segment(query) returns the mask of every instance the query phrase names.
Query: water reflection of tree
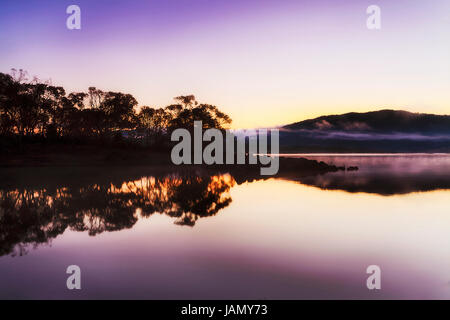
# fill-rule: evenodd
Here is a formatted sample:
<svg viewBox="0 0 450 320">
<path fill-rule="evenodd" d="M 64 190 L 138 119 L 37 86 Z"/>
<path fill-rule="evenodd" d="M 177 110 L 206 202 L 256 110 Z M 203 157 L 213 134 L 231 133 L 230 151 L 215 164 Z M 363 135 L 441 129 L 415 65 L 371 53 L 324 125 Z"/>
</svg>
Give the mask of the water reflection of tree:
<svg viewBox="0 0 450 320">
<path fill-rule="evenodd" d="M 93 236 L 106 231 L 116 231 L 132 227 L 137 221 L 139 217 L 149 217 L 156 213 L 164 214 L 176 218 L 175 223 L 179 225 L 195 226 L 197 219 L 214 215 L 231 203 L 229 191 L 236 181 L 229 175 L 218 175 L 183 176 L 174 174 L 161 177 L 143 177 L 137 180 L 120 183 L 108 183 L 74 187 L 58 187 L 53 190 L 47 189 L 26 189 L 0 190 L 0 255 L 10 254 L 21 255 L 25 253 L 28 247 L 35 247 L 40 244 L 48 243 L 67 229 L 78 231 L 86 231 Z"/>
<path fill-rule="evenodd" d="M 194 226 L 198 218 L 211 216 L 216 214 L 219 210 L 229 205 L 231 198 L 228 194 L 230 187 L 234 185 L 234 179 L 229 175 L 216 175 L 207 177 L 195 176 L 190 176 L 182 178 L 175 176 L 167 177 L 161 180 L 153 178 L 144 178 L 136 184 L 136 182 L 128 183 L 126 186 L 128 190 L 138 190 L 137 206 L 142 209 L 142 216 L 147 217 L 157 212 L 176 218 L 175 224 Z"/>
</svg>

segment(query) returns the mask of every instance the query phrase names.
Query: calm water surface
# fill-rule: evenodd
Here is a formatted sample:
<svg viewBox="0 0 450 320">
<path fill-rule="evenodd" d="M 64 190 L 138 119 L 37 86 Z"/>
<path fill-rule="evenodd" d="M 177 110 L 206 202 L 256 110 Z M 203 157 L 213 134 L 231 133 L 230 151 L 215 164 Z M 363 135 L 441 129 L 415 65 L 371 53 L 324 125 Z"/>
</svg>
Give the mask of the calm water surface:
<svg viewBox="0 0 450 320">
<path fill-rule="evenodd" d="M 450 299 L 450 155 L 353 156 L 306 155 L 310 158 L 338 165 L 358 166 L 360 171 L 332 173 L 316 176 L 287 179 L 269 179 L 250 182 L 237 181 L 229 174 L 205 174 L 186 176 L 178 174 L 136 174 L 114 178 L 75 174 L 63 181 L 48 178 L 45 171 L 35 175 L 31 171 L 20 179 L 11 180 L 0 187 L 0 298 L 64 298 L 223 299 L 293 299 L 316 298 L 427 298 Z M 366 289 L 366 267 L 373 264 L 380 265 L 382 272 L 382 289 L 376 292 Z M 80 266 L 82 273 L 82 290 L 66 290 L 66 267 L 74 264 Z"/>
</svg>

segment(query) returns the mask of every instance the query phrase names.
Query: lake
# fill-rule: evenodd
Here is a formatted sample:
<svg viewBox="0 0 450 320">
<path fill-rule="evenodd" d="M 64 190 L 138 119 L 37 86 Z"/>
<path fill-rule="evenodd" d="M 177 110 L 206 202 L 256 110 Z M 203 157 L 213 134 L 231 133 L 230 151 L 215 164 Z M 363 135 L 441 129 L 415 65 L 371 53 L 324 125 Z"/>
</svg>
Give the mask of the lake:
<svg viewBox="0 0 450 320">
<path fill-rule="evenodd" d="M 14 169 L 4 169 L 0 185 L 0 299 L 74 299 L 89 298 L 112 299 L 353 299 L 450 299 L 450 156 L 442 154 L 362 155 L 290 155 L 314 159 L 332 164 L 359 167 L 358 171 L 341 171 L 319 175 L 279 179 L 275 178 L 238 182 L 231 174 L 212 174 L 200 173 L 196 175 L 136 169 L 131 172 L 117 168 L 55 169 L 49 168 L 23 169 L 16 175 Z M 81 269 L 81 290 L 67 290 L 66 285 L 66 267 L 77 264 Z M 381 290 L 368 290 L 366 268 L 377 264 L 381 269 Z M 62 174 L 59 170 L 69 170 L 70 174 Z"/>
</svg>

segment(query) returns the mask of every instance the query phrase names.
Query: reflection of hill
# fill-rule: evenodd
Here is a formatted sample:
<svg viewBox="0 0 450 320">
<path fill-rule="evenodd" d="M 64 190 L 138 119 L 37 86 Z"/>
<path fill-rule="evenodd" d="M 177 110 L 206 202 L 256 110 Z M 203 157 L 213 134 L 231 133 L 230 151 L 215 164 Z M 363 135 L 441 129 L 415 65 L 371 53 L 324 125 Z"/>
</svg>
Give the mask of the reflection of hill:
<svg viewBox="0 0 450 320">
<path fill-rule="evenodd" d="M 414 174 L 410 173 L 406 174 L 375 174 L 356 172 L 357 173 L 340 172 L 316 176 L 311 176 L 291 179 L 307 185 L 315 186 L 325 190 L 341 190 L 353 193 L 361 192 L 368 193 L 373 193 L 383 195 L 388 195 L 405 194 L 415 192 L 421 192 L 445 189 L 450 189 L 450 175 L 424 174 Z"/>
<path fill-rule="evenodd" d="M 374 193 L 382 195 L 386 195 L 405 194 L 413 192 L 421 192 L 446 189 L 450 189 L 450 158 L 448 155 L 432 154 L 408 154 L 355 155 L 339 155 L 309 155 L 308 158 L 326 162 L 339 166 L 356 166 L 360 169 L 355 172 L 344 171 L 332 172 L 322 175 L 303 177 L 289 176 L 285 179 L 298 181 L 304 184 L 315 186 L 327 190 L 341 190 L 354 193 L 357 192 Z"/>
</svg>

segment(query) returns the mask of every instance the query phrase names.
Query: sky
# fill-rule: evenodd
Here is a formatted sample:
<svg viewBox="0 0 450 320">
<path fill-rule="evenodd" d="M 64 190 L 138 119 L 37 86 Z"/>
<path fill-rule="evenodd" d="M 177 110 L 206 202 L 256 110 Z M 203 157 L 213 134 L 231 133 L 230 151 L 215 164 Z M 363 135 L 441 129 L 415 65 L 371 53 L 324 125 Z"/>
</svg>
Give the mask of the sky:
<svg viewBox="0 0 450 320">
<path fill-rule="evenodd" d="M 213 104 L 231 116 L 234 128 L 267 127 L 282 125 L 322 115 L 369 111 L 389 108 L 429 113 L 450 114 L 450 1 L 443 0 L 179 0 L 0 0 L 0 72 L 8 73 L 12 68 L 28 70 L 29 74 L 65 87 L 67 91 L 86 91 L 90 85 L 101 89 L 131 93 L 143 105 L 163 107 L 174 102 L 172 97 L 193 93 L 199 102 Z M 68 30 L 66 7 L 74 4 L 81 8 L 81 30 Z M 368 30 L 366 9 L 371 5 L 378 5 L 381 10 L 381 30 Z"/>
</svg>

